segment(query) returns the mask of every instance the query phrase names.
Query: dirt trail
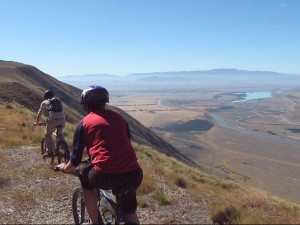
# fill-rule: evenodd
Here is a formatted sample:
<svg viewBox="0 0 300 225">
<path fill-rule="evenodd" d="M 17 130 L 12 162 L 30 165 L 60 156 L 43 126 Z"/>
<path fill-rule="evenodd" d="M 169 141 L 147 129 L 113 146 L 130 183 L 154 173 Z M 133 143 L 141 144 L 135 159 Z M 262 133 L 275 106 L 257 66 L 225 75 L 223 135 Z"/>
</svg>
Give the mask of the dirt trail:
<svg viewBox="0 0 300 225">
<path fill-rule="evenodd" d="M 71 208 L 71 195 L 75 187 L 80 185 L 76 177 L 53 171 L 49 165 L 45 164 L 40 155 L 38 147 L 24 147 L 16 148 L 0 149 L 1 159 L 2 159 L 0 171 L 0 213 L 1 223 L 14 224 L 73 224 L 73 220 Z M 164 223 L 212 224 L 208 214 L 208 198 L 198 199 L 194 201 L 193 196 L 189 196 L 184 189 L 178 189 L 178 191 L 169 190 L 169 187 L 165 185 L 163 180 L 161 180 L 161 188 L 170 194 L 174 200 L 171 205 L 163 206 L 159 206 L 150 196 L 142 196 L 149 206 L 145 208 L 138 208 L 138 214 L 140 218 L 140 222 L 144 224 L 155 223 L 166 224 Z"/>
</svg>

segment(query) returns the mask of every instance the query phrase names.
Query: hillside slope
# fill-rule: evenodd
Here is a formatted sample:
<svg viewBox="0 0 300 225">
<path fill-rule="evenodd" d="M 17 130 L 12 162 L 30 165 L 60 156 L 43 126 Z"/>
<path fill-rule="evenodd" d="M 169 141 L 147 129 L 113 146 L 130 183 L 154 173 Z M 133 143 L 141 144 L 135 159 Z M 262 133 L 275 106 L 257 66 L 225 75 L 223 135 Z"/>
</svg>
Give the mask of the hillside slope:
<svg viewBox="0 0 300 225">
<path fill-rule="evenodd" d="M 72 122 L 76 121 L 80 118 L 83 113 L 83 110 L 78 100 L 77 100 L 81 93 L 80 89 L 73 87 L 70 85 L 63 83 L 48 75 L 42 72 L 35 67 L 19 63 L 13 62 L 9 62 L 0 60 L 0 101 L 14 101 L 35 112 L 38 110 L 40 104 L 43 99 L 43 94 L 46 89 L 50 89 L 54 90 L 56 94 L 64 103 L 66 112 L 68 116 L 68 120 Z"/>
<path fill-rule="evenodd" d="M 51 89 L 55 91 L 56 95 L 63 101 L 68 120 L 72 123 L 76 123 L 81 119 L 84 114 L 83 108 L 79 101 L 81 93 L 81 90 L 72 86 L 59 81 L 51 76 L 44 73 L 32 66 L 19 63 L 0 60 L 0 102 L 15 102 L 36 113 L 43 98 L 43 94 L 46 89 Z M 108 108 L 118 112 L 124 116 L 128 123 L 131 131 L 133 141 L 160 149 L 163 152 L 167 154 L 172 155 L 189 163 L 191 162 L 182 155 L 179 152 L 149 129 L 123 111 L 117 108 L 108 105 Z"/>
</svg>

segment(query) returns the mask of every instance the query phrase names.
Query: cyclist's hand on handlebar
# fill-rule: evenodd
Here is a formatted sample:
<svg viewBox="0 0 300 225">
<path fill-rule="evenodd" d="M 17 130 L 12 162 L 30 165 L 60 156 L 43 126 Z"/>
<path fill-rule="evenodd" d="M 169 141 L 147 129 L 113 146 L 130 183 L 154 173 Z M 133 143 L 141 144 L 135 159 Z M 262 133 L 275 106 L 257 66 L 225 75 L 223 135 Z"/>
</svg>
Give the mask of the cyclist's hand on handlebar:
<svg viewBox="0 0 300 225">
<path fill-rule="evenodd" d="M 36 122 L 32 125 L 37 126 L 42 126 L 48 124 L 45 122 L 37 122 L 39 123 Z"/>
<path fill-rule="evenodd" d="M 63 169 L 66 165 L 66 163 L 62 163 L 60 164 L 55 166 L 54 169 L 56 171 L 62 171 Z"/>
</svg>

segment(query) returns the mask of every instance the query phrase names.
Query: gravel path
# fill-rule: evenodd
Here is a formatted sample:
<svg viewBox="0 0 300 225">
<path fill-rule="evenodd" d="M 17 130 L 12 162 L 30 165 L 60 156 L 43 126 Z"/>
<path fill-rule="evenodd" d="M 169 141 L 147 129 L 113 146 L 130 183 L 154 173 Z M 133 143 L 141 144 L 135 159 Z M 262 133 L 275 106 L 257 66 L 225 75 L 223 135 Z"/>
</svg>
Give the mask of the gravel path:
<svg viewBox="0 0 300 225">
<path fill-rule="evenodd" d="M 73 224 L 73 220 L 71 208 L 71 196 L 74 189 L 80 185 L 79 181 L 76 177 L 53 171 L 50 166 L 45 163 L 41 157 L 38 148 L 34 147 L 23 147 L 21 148 L 14 148 L 0 149 L 0 153 L 2 157 L 0 172 L 0 213 L 1 223 L 8 224 Z M 142 224 L 172 224 L 176 223 L 197 224 L 212 224 L 208 214 L 208 199 L 203 198 L 195 200 L 183 189 L 179 188 L 175 191 L 170 189 L 162 179 L 160 187 L 172 197 L 172 204 L 164 206 L 159 206 L 151 196 L 138 196 L 148 203 L 146 208 L 138 207 L 138 215 Z"/>
</svg>

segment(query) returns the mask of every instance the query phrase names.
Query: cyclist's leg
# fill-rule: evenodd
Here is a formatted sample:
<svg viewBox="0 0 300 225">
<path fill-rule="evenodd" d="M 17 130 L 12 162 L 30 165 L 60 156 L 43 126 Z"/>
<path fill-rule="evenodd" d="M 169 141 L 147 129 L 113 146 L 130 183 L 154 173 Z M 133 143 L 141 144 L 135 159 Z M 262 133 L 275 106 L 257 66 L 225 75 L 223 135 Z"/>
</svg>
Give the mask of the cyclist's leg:
<svg viewBox="0 0 300 225">
<path fill-rule="evenodd" d="M 123 188 L 119 188 L 113 189 L 113 194 L 117 195 L 116 196 L 117 203 L 122 210 L 124 212 L 126 221 L 127 221 L 133 224 L 139 224 L 139 220 L 136 211 L 137 207 L 136 190 L 138 188 L 142 181 L 143 177 L 143 173 L 141 169 L 138 169 L 131 172 L 126 173 L 122 174 L 116 176 L 116 180 L 118 184 L 118 187 L 122 187 Z"/>
<path fill-rule="evenodd" d="M 135 188 L 133 186 L 125 188 L 114 190 L 113 192 L 116 196 L 116 200 L 118 205 L 122 210 L 126 222 L 132 224 L 139 224 L 139 220 L 136 211 L 137 207 L 136 192 Z"/>
<path fill-rule="evenodd" d="M 89 178 L 89 174 L 92 170 L 93 172 L 92 166 L 91 166 L 87 168 L 86 169 L 83 173 L 83 175 L 79 178 L 80 180 L 83 192 L 83 196 L 86 208 L 89 216 L 93 224 L 98 224 L 100 220 L 99 216 L 99 212 L 97 204 L 98 200 L 98 195 L 96 190 L 94 186 L 91 182 Z"/>
<path fill-rule="evenodd" d="M 63 141 L 65 141 L 64 137 L 63 132 L 62 132 L 65 126 L 66 122 L 66 120 L 56 120 L 56 125 L 57 129 L 56 132 L 58 140 Z"/>
<path fill-rule="evenodd" d="M 61 144 L 62 149 L 63 147 L 64 152 L 64 156 L 68 157 L 69 158 L 70 156 L 69 147 L 66 141 L 65 140 L 63 132 L 64 126 L 65 128 L 66 120 L 57 120 L 57 127 L 56 131 L 57 137 Z"/>
<path fill-rule="evenodd" d="M 141 169 L 136 170 L 128 173 L 116 174 L 111 174 L 99 173 L 92 169 L 88 174 L 88 178 L 89 182 L 93 184 L 95 187 L 103 189 L 108 190 L 112 189 L 117 198 L 117 203 L 122 210 L 125 214 L 126 220 L 131 222 L 131 224 L 140 224 L 136 212 L 137 205 L 136 194 L 136 190 L 141 183 L 143 178 L 143 174 Z"/>
<path fill-rule="evenodd" d="M 52 139 L 52 134 L 55 130 L 56 129 L 55 125 L 52 121 L 48 121 L 48 122 L 45 129 L 45 137 L 46 145 L 48 150 L 48 154 L 49 156 L 53 155 L 54 151 Z"/>
<path fill-rule="evenodd" d="M 97 197 L 97 193 L 95 188 L 91 190 L 90 190 L 83 188 L 83 192 L 82 192 L 85 204 L 85 206 L 87 210 L 89 216 L 93 224 L 98 224 L 99 220 L 98 216 L 99 214 L 98 208 L 97 205 L 97 201 L 98 201 Z"/>
</svg>

